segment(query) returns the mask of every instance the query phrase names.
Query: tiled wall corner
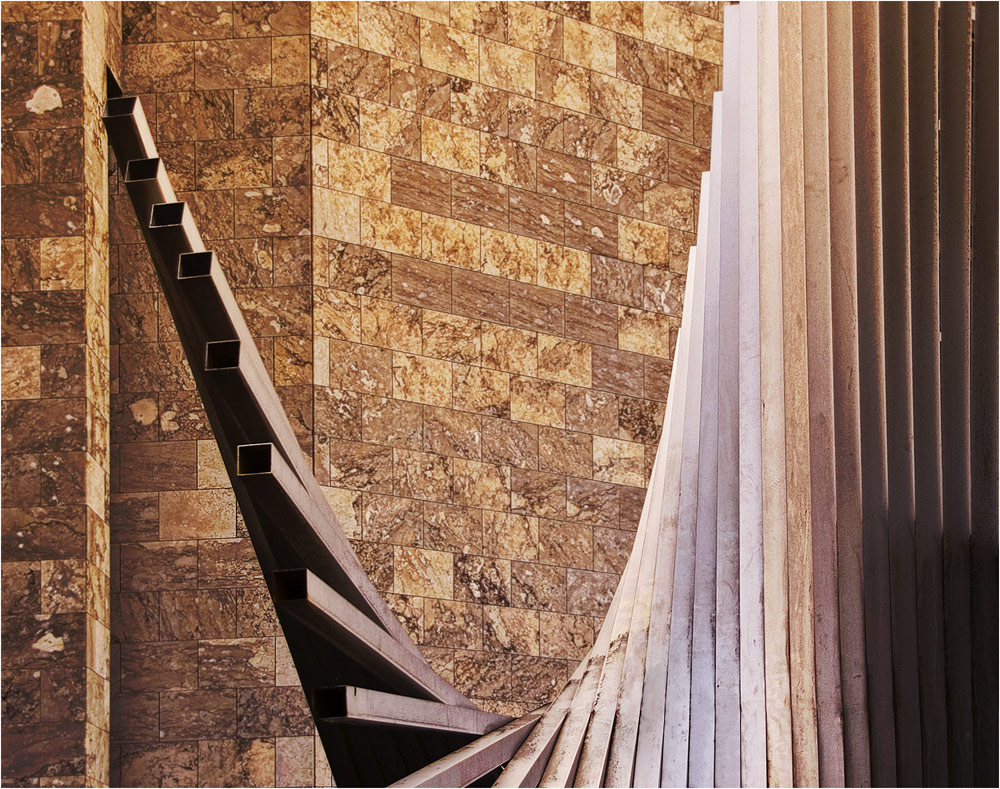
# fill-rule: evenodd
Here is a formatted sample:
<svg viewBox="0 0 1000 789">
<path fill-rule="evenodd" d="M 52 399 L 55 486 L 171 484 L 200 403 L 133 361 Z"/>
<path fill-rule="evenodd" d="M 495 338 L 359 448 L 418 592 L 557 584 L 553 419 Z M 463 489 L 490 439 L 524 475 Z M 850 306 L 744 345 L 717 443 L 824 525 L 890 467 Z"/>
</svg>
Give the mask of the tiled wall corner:
<svg viewBox="0 0 1000 789">
<path fill-rule="evenodd" d="M 101 121 L 107 68 L 120 69 L 121 40 L 119 7 L 112 3 L 5 3 L 3 7 L 3 462 L 3 775 L 19 785 L 108 785 L 110 644 L 109 449 L 109 346 L 107 145 Z"/>
</svg>

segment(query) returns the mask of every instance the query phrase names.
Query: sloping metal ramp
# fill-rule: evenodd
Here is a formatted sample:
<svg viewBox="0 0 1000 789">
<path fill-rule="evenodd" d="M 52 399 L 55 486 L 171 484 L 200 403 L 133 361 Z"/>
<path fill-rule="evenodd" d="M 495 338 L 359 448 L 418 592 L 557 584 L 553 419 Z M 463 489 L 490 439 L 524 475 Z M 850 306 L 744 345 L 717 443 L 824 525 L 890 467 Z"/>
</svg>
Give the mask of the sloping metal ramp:
<svg viewBox="0 0 1000 789">
<path fill-rule="evenodd" d="M 215 436 L 338 786 L 385 786 L 509 722 L 509 718 L 482 711 L 437 674 L 425 660 L 359 562 L 308 467 L 255 344 L 214 252 L 205 247 L 187 204 L 178 200 L 155 146 L 139 98 L 121 95 L 108 100 L 103 122 Z"/>
</svg>

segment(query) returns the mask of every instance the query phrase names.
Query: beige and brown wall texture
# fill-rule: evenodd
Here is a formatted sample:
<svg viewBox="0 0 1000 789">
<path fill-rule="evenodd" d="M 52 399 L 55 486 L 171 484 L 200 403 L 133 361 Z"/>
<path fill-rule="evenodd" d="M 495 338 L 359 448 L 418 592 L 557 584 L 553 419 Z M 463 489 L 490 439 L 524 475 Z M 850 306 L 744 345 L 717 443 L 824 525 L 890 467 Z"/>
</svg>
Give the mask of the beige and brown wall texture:
<svg viewBox="0 0 1000 789">
<path fill-rule="evenodd" d="M 548 700 L 588 648 L 628 555 L 662 418 L 701 172 L 708 164 L 710 101 L 720 79 L 721 31 L 718 3 L 565 2 L 567 3 L 10 3 L 3 6 L 3 493 L 4 777 L 41 786 L 55 778 L 127 785 L 325 785 L 330 775 L 199 399 L 127 200 L 111 166 L 99 120 L 105 65 L 142 101 L 171 179 L 221 259 L 318 480 L 368 571 L 440 672 L 485 708 L 515 715 Z"/>
</svg>

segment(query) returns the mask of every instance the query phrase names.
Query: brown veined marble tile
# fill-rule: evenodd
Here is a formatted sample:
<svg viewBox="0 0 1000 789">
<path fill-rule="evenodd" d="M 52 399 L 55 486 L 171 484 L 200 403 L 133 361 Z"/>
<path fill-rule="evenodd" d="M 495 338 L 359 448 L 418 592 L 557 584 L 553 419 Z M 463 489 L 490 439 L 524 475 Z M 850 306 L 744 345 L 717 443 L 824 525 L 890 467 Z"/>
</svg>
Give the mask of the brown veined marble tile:
<svg viewBox="0 0 1000 789">
<path fill-rule="evenodd" d="M 720 81 L 720 68 L 713 63 L 675 52 L 670 52 L 669 62 L 670 72 L 670 84 L 667 92 L 704 105 L 710 105 L 715 91 L 719 89 Z"/>
<path fill-rule="evenodd" d="M 146 742 L 122 745 L 120 761 L 120 780 L 123 785 L 141 785 L 145 783 L 154 783 L 163 787 L 175 781 L 179 785 L 193 786 L 197 784 L 199 772 L 198 743 L 194 741 L 186 742 Z"/>
<path fill-rule="evenodd" d="M 537 242 L 533 239 L 498 230 L 490 230 L 484 229 L 481 234 L 481 266 L 483 273 L 508 279 L 515 279 L 528 282 L 535 282 L 537 275 Z"/>
<path fill-rule="evenodd" d="M 467 506 L 477 506 L 493 510 L 508 510 L 511 505 L 511 472 L 509 467 L 486 462 L 456 458 L 453 462 L 454 481 L 453 486 L 455 503 Z"/>
<path fill-rule="evenodd" d="M 641 515 L 646 496 L 646 489 L 642 487 L 626 486 L 618 486 L 619 496 L 619 507 L 620 511 L 619 528 L 635 531 Z"/>
<path fill-rule="evenodd" d="M 602 573 L 586 570 L 570 568 L 567 574 L 567 609 L 569 613 L 603 617 L 613 597 L 618 581 L 617 575 L 612 573 Z"/>
<path fill-rule="evenodd" d="M 539 554 L 540 561 L 546 564 L 550 564 L 581 568 L 588 568 L 592 565 L 593 542 L 592 527 L 588 525 L 563 521 L 540 519 L 539 526 L 540 549 Z"/>
<path fill-rule="evenodd" d="M 531 190 L 535 188 L 536 180 L 536 152 L 533 147 L 514 140 L 491 134 L 483 134 L 481 142 L 481 176 L 502 184 Z"/>
<path fill-rule="evenodd" d="M 413 63 L 420 63 L 420 21 L 417 17 L 394 10 L 384 3 L 367 2 L 359 4 L 359 44 L 362 49 L 369 50 Z"/>
<path fill-rule="evenodd" d="M 539 526 L 537 518 L 514 514 L 486 510 L 484 514 L 483 530 L 484 550 L 489 555 L 501 558 L 534 561 L 538 559 Z"/>
<path fill-rule="evenodd" d="M 593 644 L 595 634 L 592 616 L 576 616 L 569 614 L 540 612 L 540 654 L 544 657 L 551 657 L 578 660 L 584 658 Z"/>
<path fill-rule="evenodd" d="M 579 386 L 589 387 L 591 383 L 591 345 L 546 334 L 538 334 L 538 377 Z"/>
<path fill-rule="evenodd" d="M 465 31 L 490 39 L 502 42 L 506 40 L 508 29 L 508 3 L 494 0 L 483 1 L 477 0 L 476 2 L 462 3 L 453 6 L 449 5 L 449 19 L 451 25 Z"/>
<path fill-rule="evenodd" d="M 622 397 L 619 417 L 619 438 L 646 444 L 658 444 L 664 417 L 664 407 L 662 403 L 650 400 Z"/>
<path fill-rule="evenodd" d="M 475 176 L 480 175 L 479 132 L 447 122 L 425 117 L 421 123 L 421 158 L 424 163 Z"/>
<path fill-rule="evenodd" d="M 355 343 L 361 341 L 361 297 L 333 289 L 315 288 L 313 296 L 313 330 L 316 335 Z"/>
<path fill-rule="evenodd" d="M 159 738 L 159 708 L 160 698 L 158 693 L 116 693 L 116 700 L 111 712 L 111 730 L 113 738 L 118 742 L 132 742 L 155 741 Z M 233 721 L 235 724 L 235 695 L 234 693 Z"/>
<path fill-rule="evenodd" d="M 566 607 L 566 568 L 518 561 L 513 561 L 512 566 L 512 604 L 517 607 L 549 612 L 564 612 Z"/>
<path fill-rule="evenodd" d="M 156 691 L 195 689 L 198 679 L 198 642 L 192 641 L 128 643 L 121 645 L 121 687 L 123 692 Z"/>
<path fill-rule="evenodd" d="M 219 41 L 199 41 L 194 44 L 195 74 L 194 86 L 196 90 L 214 90 L 271 85 L 271 69 L 270 46 L 263 46 L 255 39 L 230 39 Z"/>
<path fill-rule="evenodd" d="M 618 433 L 618 398 L 613 394 L 594 389 L 569 386 L 566 393 L 566 425 L 568 429 L 588 433 L 616 437 Z"/>
<path fill-rule="evenodd" d="M 451 268 L 441 264 L 402 256 L 393 256 L 393 299 L 405 303 L 446 312 L 451 310 Z"/>
<path fill-rule="evenodd" d="M 506 230 L 508 226 L 508 191 L 506 186 L 484 179 L 458 174 L 453 174 L 452 186 L 451 211 L 454 218 L 474 223 L 487 228 Z"/>
<path fill-rule="evenodd" d="M 550 428 L 541 428 L 539 435 L 539 470 L 583 477 L 591 477 L 593 463 L 592 456 L 592 438 L 589 434 L 577 433 Z"/>
<path fill-rule="evenodd" d="M 451 120 L 451 95 L 453 78 L 441 72 L 393 59 L 390 68 L 390 101 L 393 106 L 409 112 L 442 120 Z"/>
<path fill-rule="evenodd" d="M 391 294 L 391 258 L 389 254 L 376 249 L 340 242 L 333 242 L 327 248 L 328 285 L 332 288 L 365 296 L 387 299 Z M 313 263 L 318 267 L 323 267 L 323 260 L 318 259 Z"/>
<path fill-rule="evenodd" d="M 694 106 L 691 101 L 645 87 L 642 94 L 642 127 L 644 131 L 691 143 L 693 132 Z"/>
<path fill-rule="evenodd" d="M 460 553 L 481 553 L 483 545 L 483 511 L 476 508 L 433 502 L 423 502 L 423 523 L 424 547 L 435 550 L 448 551 Z"/>
<path fill-rule="evenodd" d="M 410 594 L 447 600 L 451 598 L 453 590 L 453 570 L 452 559 L 453 553 L 397 546 L 393 549 L 394 577 L 393 591 L 398 594 Z M 434 617 L 429 615 L 425 621 L 426 628 L 434 628 Z M 437 646 L 449 646 L 449 644 L 431 644 Z"/>
<path fill-rule="evenodd" d="M 478 650 L 482 648 L 482 605 L 474 603 L 442 599 L 426 599 L 424 603 L 424 643 L 437 647 L 464 647 Z"/>
<path fill-rule="evenodd" d="M 452 173 L 446 170 L 399 158 L 393 157 L 391 169 L 391 199 L 394 204 L 413 209 L 442 215 L 446 217 L 451 216 L 452 190 Z"/>
<path fill-rule="evenodd" d="M 499 606 L 486 605 L 484 609 L 484 648 L 491 652 L 514 653 L 534 655 L 539 654 L 539 612 L 530 610 Z"/>
<path fill-rule="evenodd" d="M 352 546 L 354 551 L 369 577 L 377 588 L 384 593 L 391 593 L 393 589 L 394 576 L 393 567 L 393 545 L 354 540 Z"/>
<path fill-rule="evenodd" d="M 544 518 L 564 518 L 566 513 L 566 477 L 560 474 L 514 468 L 511 471 L 511 507 L 513 512 L 530 516 Z"/>
<path fill-rule="evenodd" d="M 41 397 L 41 346 L 12 346 L 5 349 L 2 358 L 2 377 L 4 400 L 27 399 L 36 399 Z"/>
<path fill-rule="evenodd" d="M 594 569 L 603 572 L 621 573 L 626 565 L 634 540 L 635 532 L 626 530 L 595 527 L 594 532 Z"/>
<path fill-rule="evenodd" d="M 199 590 L 187 589 L 175 591 L 164 591 L 159 593 L 159 635 L 164 640 L 189 640 L 209 638 L 232 638 L 237 636 L 237 616 L 238 606 L 236 589 L 205 589 Z M 233 710 L 235 720 L 235 702 Z"/>
<path fill-rule="evenodd" d="M 330 370 L 329 385 L 336 388 L 349 389 L 363 393 L 387 397 L 391 395 L 392 379 L 392 356 L 391 351 L 366 345 L 361 345 L 330 340 Z"/>
<path fill-rule="evenodd" d="M 338 525 L 348 538 L 356 539 L 361 537 L 362 529 L 362 496 L 360 492 L 342 488 L 326 487 L 322 489 L 326 500 L 334 514 Z"/>
<path fill-rule="evenodd" d="M 452 368 L 449 362 L 416 355 L 394 352 L 392 364 L 393 396 L 401 399 L 433 405 L 448 407 L 452 405 Z"/>
<path fill-rule="evenodd" d="M 418 547 L 422 545 L 422 507 L 421 502 L 405 498 L 372 494 L 365 494 L 363 534 L 364 539 L 375 542 Z"/>
<path fill-rule="evenodd" d="M 668 228 L 640 220 L 619 216 L 619 253 L 622 258 L 645 264 L 668 265 L 670 256 L 670 232 Z"/>
<path fill-rule="evenodd" d="M 567 481 L 567 517 L 576 522 L 594 525 L 615 527 L 619 526 L 620 510 L 620 487 L 600 480 L 583 479 L 570 476 Z"/>
<path fill-rule="evenodd" d="M 511 656 L 478 651 L 470 651 L 462 649 L 455 652 L 453 672 L 455 688 L 473 698 L 488 699 L 509 696 L 511 687 Z"/>
<path fill-rule="evenodd" d="M 695 36 L 694 15 L 681 8 L 663 3 L 651 3 L 643 8 L 644 39 L 661 47 L 690 55 L 694 54 L 694 42 Z"/>
<path fill-rule="evenodd" d="M 590 113 L 589 74 L 586 68 L 539 55 L 536 59 L 536 94 L 539 100 L 567 109 L 585 113 Z"/>
<path fill-rule="evenodd" d="M 330 187 L 337 190 L 356 194 L 374 200 L 389 202 L 391 194 L 390 157 L 382 153 L 330 140 L 328 144 L 328 180 Z"/>
<path fill-rule="evenodd" d="M 415 113 L 360 100 L 360 144 L 365 147 L 384 152 L 391 155 L 419 161 L 421 157 L 421 117 Z"/>
<path fill-rule="evenodd" d="M 322 745 L 316 737 L 308 736 L 299 737 L 280 737 L 275 740 L 276 755 L 275 760 L 275 773 L 276 785 L 285 786 L 296 786 L 323 785 L 322 780 L 313 783 L 316 771 L 315 760 L 317 756 L 316 750 L 322 751 Z"/>
<path fill-rule="evenodd" d="M 195 140 L 224 139 L 231 137 L 235 130 L 235 112 L 233 91 L 206 91 L 158 93 L 156 126 L 158 141 L 176 140 L 180 141 Z"/>
<path fill-rule="evenodd" d="M 362 298 L 362 342 L 372 345 L 377 345 L 408 353 L 419 353 L 422 346 L 422 332 L 421 319 L 422 311 L 420 307 L 401 304 L 380 299 Z M 419 294 L 418 286 L 413 286 L 413 292 Z M 404 265 L 410 262 L 397 258 Z M 402 276 L 397 274 L 397 283 Z M 412 291 L 408 286 L 406 292 Z M 420 260 L 412 263 L 419 264 Z"/>
<path fill-rule="evenodd" d="M 454 554 L 454 567 L 455 599 L 489 605 L 508 605 L 510 600 L 510 561 L 474 555 Z"/>
<path fill-rule="evenodd" d="M 360 144 L 361 106 L 357 97 L 324 88 L 313 87 L 311 91 L 311 110 L 312 132 L 327 139 L 354 145 Z"/>
<path fill-rule="evenodd" d="M 513 2 L 508 5 L 509 21 L 508 35 L 509 43 L 517 47 L 539 53 L 552 58 L 561 59 L 563 55 L 563 19 L 560 15 L 550 12 L 526 2 Z"/>
<path fill-rule="evenodd" d="M 546 332 L 557 335 L 564 334 L 565 295 L 559 291 L 518 282 L 511 282 L 511 325 L 517 328 Z"/>
<path fill-rule="evenodd" d="M 454 315 L 424 309 L 422 317 L 423 347 L 422 351 L 424 355 L 466 364 L 479 364 L 481 357 L 481 345 L 480 322 Z"/>
<path fill-rule="evenodd" d="M 481 456 L 481 417 L 458 410 L 423 406 L 423 450 L 441 455 L 478 460 Z"/>
<path fill-rule="evenodd" d="M 644 194 L 645 220 L 692 233 L 694 227 L 695 204 L 697 193 L 690 188 L 647 179 Z"/>
<path fill-rule="evenodd" d="M 426 67 L 476 82 L 479 78 L 479 41 L 476 35 L 423 19 L 420 22 L 420 62 Z"/>
<path fill-rule="evenodd" d="M 138 492 L 148 490 L 191 490 L 197 488 L 197 444 L 193 441 L 159 443 L 131 443 L 121 445 L 121 460 L 122 472 L 120 485 L 122 492 Z"/>
<path fill-rule="evenodd" d="M 268 36 L 284 36 L 306 34 L 310 33 L 310 8 L 307 2 L 260 2 L 251 4 L 234 5 L 234 32 L 237 37 Z"/>
<path fill-rule="evenodd" d="M 28 562 L 6 561 L 3 568 L 4 574 L 2 581 L 2 602 L 4 611 L 12 613 L 36 612 L 40 610 L 41 562 Z"/>
<path fill-rule="evenodd" d="M 647 357 L 644 361 L 644 377 L 646 397 L 662 401 L 666 400 L 668 395 L 672 363 L 664 359 L 652 357 Z"/>
<path fill-rule="evenodd" d="M 393 452 L 394 459 L 393 468 L 393 491 L 398 495 L 434 501 L 447 502 L 452 501 L 452 459 L 431 453 L 395 448 Z"/>
<path fill-rule="evenodd" d="M 504 91 L 455 77 L 452 83 L 450 121 L 456 124 L 475 129 L 481 132 L 506 137 L 508 130 L 508 94 Z"/>
<path fill-rule="evenodd" d="M 194 45 L 189 42 L 168 42 L 130 45 L 124 48 L 124 77 L 131 90 L 142 93 L 155 91 L 159 86 L 169 86 L 177 90 L 190 90 L 195 88 L 195 62 Z"/>
<path fill-rule="evenodd" d="M 419 644 L 423 639 L 423 624 L 424 602 L 423 598 L 413 596 L 392 594 L 386 595 L 386 599 L 398 620 L 414 642 Z"/>
<path fill-rule="evenodd" d="M 672 92 L 672 76 L 669 51 L 645 41 L 619 34 L 616 38 L 616 76 L 635 84 L 665 92 Z"/>
<path fill-rule="evenodd" d="M 113 493 L 110 498 L 110 519 L 112 527 L 111 538 L 112 542 L 139 542 L 156 540 L 158 536 L 158 493 L 134 494 Z"/>
<path fill-rule="evenodd" d="M 480 241 L 480 228 L 476 225 L 425 213 L 422 218 L 421 233 L 421 244 L 422 256 L 426 259 L 469 270 L 479 270 L 481 264 Z"/>
<path fill-rule="evenodd" d="M 694 107 L 694 119 L 693 124 L 694 128 L 692 141 L 694 145 L 704 148 L 710 148 L 711 142 L 712 110 L 712 106 L 708 104 L 705 105 L 697 104 Z"/>
<path fill-rule="evenodd" d="M 701 173 L 709 167 L 710 158 L 708 149 L 699 148 L 672 140 L 669 147 L 670 182 L 696 189 L 700 186 Z"/>
<path fill-rule="evenodd" d="M 197 542 L 198 588 L 211 588 L 263 586 L 263 579 L 261 575 L 257 558 L 249 538 L 242 537 L 234 539 L 204 539 Z"/>
<path fill-rule="evenodd" d="M 275 665 L 274 638 L 241 638 L 233 639 L 200 641 L 198 647 L 198 680 L 200 688 L 229 688 L 267 686 L 273 683 Z"/>
<path fill-rule="evenodd" d="M 274 782 L 275 747 L 273 740 L 259 739 L 206 739 L 198 741 L 198 780 L 204 785 L 242 785 L 267 786 Z"/>
<path fill-rule="evenodd" d="M 657 312 L 680 317 L 683 304 L 683 294 L 685 286 L 685 278 L 667 269 L 654 266 L 646 266 L 644 273 L 644 306 L 646 310 Z"/>
<path fill-rule="evenodd" d="M 373 246 L 396 254 L 414 256 L 419 255 L 421 250 L 421 212 L 378 201 L 361 199 L 361 243 L 366 246 Z"/>
<path fill-rule="evenodd" d="M 612 346 L 617 346 L 618 328 L 617 323 L 618 313 L 617 306 L 601 300 L 587 298 L 573 294 L 566 294 L 566 305 L 565 333 L 567 337 L 584 342 Z"/>
<path fill-rule="evenodd" d="M 641 38 L 643 31 L 643 7 L 646 3 L 631 1 L 606 1 L 591 3 L 591 23 L 607 28 L 626 35 Z"/>
<path fill-rule="evenodd" d="M 495 419 L 486 417 L 483 422 L 483 459 L 490 462 L 532 469 L 538 468 L 538 426 L 510 421 L 506 419 Z"/>
<path fill-rule="evenodd" d="M 536 80 L 535 69 L 535 57 L 533 53 L 524 49 L 487 39 L 483 39 L 480 44 L 481 54 L 481 79 L 485 84 L 523 95 L 530 98 L 535 95 Z"/>
<path fill-rule="evenodd" d="M 359 23 L 358 14 L 358 4 L 353 2 L 328 2 L 316 4 L 309 3 L 310 19 L 310 34 L 350 44 L 357 44 Z"/>
<path fill-rule="evenodd" d="M 384 104 L 390 104 L 390 60 L 387 56 L 330 41 L 328 52 L 328 88 Z"/>
<path fill-rule="evenodd" d="M 175 740 L 215 739 L 235 736 L 237 719 L 237 690 L 233 689 L 205 689 L 182 691 L 169 691 L 161 694 L 159 700 L 159 719 L 158 736 L 152 739 Z M 152 714 L 155 721 L 158 714 L 155 705 Z"/>
<path fill-rule="evenodd" d="M 599 209 L 570 202 L 565 203 L 565 242 L 567 246 L 592 253 L 616 256 L 618 252 L 618 223 L 616 215 Z"/>
<path fill-rule="evenodd" d="M 236 502 L 231 490 L 204 490 L 200 491 L 163 491 L 160 495 L 159 509 L 160 515 L 159 536 L 161 540 L 181 540 L 211 537 L 235 537 L 236 519 Z"/>
<path fill-rule="evenodd" d="M 516 374 L 533 376 L 537 376 L 537 336 L 535 332 L 488 323 L 483 323 L 483 362 L 486 367 Z"/>
<path fill-rule="evenodd" d="M 332 485 L 382 493 L 392 493 L 392 449 L 379 445 L 330 439 L 330 481 Z"/>
<path fill-rule="evenodd" d="M 365 396 L 363 400 L 363 411 L 361 423 L 361 435 L 364 441 L 377 443 L 387 446 L 395 446 L 418 450 L 422 448 L 423 442 L 422 437 L 423 423 L 422 408 L 419 404 L 398 400 Z"/>
<path fill-rule="evenodd" d="M 562 152 L 564 148 L 564 123 L 566 114 L 564 110 L 551 104 L 518 96 L 511 96 L 509 100 L 508 119 L 508 138 L 532 145 Z"/>
<path fill-rule="evenodd" d="M 502 324 L 509 320 L 509 283 L 506 279 L 473 271 L 455 270 L 452 274 L 453 309 L 457 314 Z"/>
<path fill-rule="evenodd" d="M 223 4 L 208 2 L 195 2 L 178 7 L 168 5 L 156 7 L 156 35 L 160 41 L 177 41 L 220 38 L 230 38 L 233 34 L 233 16 L 232 9 Z"/>
</svg>

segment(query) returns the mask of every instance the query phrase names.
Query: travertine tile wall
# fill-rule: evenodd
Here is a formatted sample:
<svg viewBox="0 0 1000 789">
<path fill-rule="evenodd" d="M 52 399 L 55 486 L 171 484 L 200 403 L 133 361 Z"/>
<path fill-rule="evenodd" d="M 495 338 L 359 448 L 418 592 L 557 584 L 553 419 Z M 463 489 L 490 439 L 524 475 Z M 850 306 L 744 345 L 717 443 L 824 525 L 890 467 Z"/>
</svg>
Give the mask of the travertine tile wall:
<svg viewBox="0 0 1000 789">
<path fill-rule="evenodd" d="M 106 68 L 119 68 L 121 41 L 119 8 L 109 3 L 35 3 L 3 3 L 2 150 L 3 244 L 2 275 L 3 390 L 2 531 L 3 695 L 2 768 L 4 783 L 21 786 L 108 785 L 110 640 L 108 499 L 109 435 L 108 234 L 107 147 L 101 124 Z"/>
<path fill-rule="evenodd" d="M 662 418 L 700 175 L 708 162 L 709 104 L 719 76 L 721 29 L 717 4 L 427 2 L 423 3 L 313 3 L 311 35 L 315 471 L 370 573 L 442 674 L 486 708 L 516 715 L 549 699 L 591 644 L 629 551 Z"/>
<path fill-rule="evenodd" d="M 261 786 L 330 785 L 329 772 L 257 563 L 186 361 L 125 194 L 116 183 L 113 203 L 112 319 L 113 367 L 112 428 L 115 451 L 111 513 L 116 585 L 113 600 L 112 772 L 120 785 Z M 310 189 L 309 3 L 135 3 L 123 4 L 124 87 L 140 94 L 162 157 L 181 199 L 188 200 L 203 236 L 220 258 L 307 456 L 312 453 L 312 300 Z"/>
<path fill-rule="evenodd" d="M 590 3 L 142 3 L 124 3 L 124 86 L 140 93 L 172 179 L 222 260 L 315 472 L 368 570 L 442 673 L 486 707 L 515 714 L 548 699 L 589 646 L 628 552 L 661 419 L 701 171 L 707 164 L 709 102 L 718 80 L 721 29 L 716 4 Z M 127 202 L 112 179 L 112 236 L 112 781 L 124 784 L 324 785 L 330 778 L 206 419 Z"/>
</svg>

